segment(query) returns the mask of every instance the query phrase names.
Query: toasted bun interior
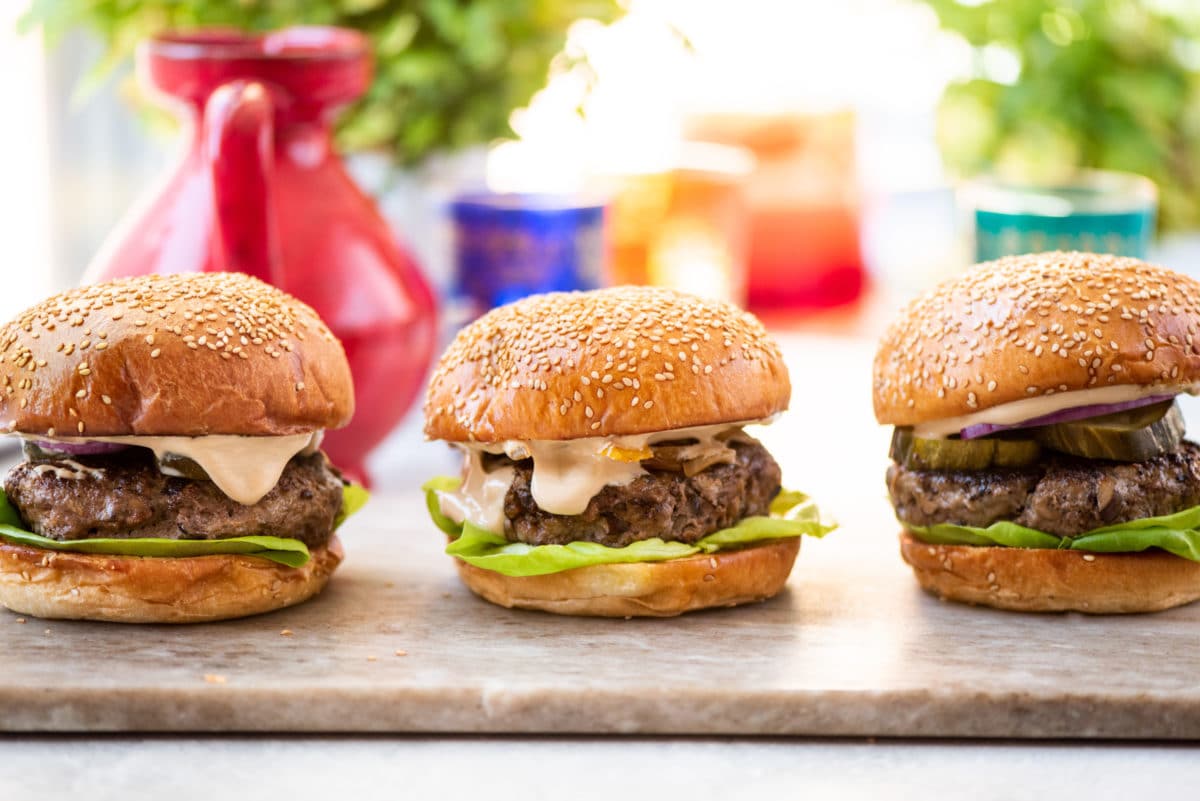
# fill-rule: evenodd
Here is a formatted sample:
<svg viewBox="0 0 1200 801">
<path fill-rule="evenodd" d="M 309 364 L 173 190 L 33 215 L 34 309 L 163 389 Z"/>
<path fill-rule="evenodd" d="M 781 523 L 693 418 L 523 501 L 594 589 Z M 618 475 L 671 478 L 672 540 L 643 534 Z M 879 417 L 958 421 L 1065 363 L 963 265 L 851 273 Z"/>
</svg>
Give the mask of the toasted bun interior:
<svg viewBox="0 0 1200 801">
<path fill-rule="evenodd" d="M 776 540 L 745 549 L 707 555 L 699 555 L 662 562 L 597 565 L 542 576 L 510 577 L 456 560 L 461 579 L 476 594 L 497 605 L 566 615 L 611 617 L 668 617 L 706 608 L 725 607 L 765 600 L 777 594 L 787 581 L 800 547 L 800 537 Z"/>
<path fill-rule="evenodd" d="M 49 551 L 0 541 L 0 604 L 15 612 L 41 618 L 77 619 L 132 623 L 197 623 L 242 617 L 272 611 L 305 601 L 321 591 L 344 556 L 339 540 L 333 536 L 327 546 L 312 550 L 311 559 L 301 568 L 291 568 L 268 560 L 244 555 L 217 555 L 177 558 L 135 557 Z"/>
<path fill-rule="evenodd" d="M 494 442 L 510 439 L 568 439 L 641 434 L 678 428 L 763 419 L 788 408 L 790 381 L 778 347 L 755 317 L 729 304 L 653 287 L 619 287 L 599 291 L 537 295 L 494 310 L 460 331 L 440 361 L 430 383 L 425 406 L 425 433 L 431 438 L 452 441 Z"/>
<path fill-rule="evenodd" d="M 917 298 L 902 312 L 881 341 L 873 366 L 874 408 L 879 423 L 905 426 L 976 413 L 1002 404 L 1054 393 L 1124 385 L 1170 384 L 1177 387 L 1200 381 L 1200 282 L 1179 273 L 1135 259 L 1076 252 L 1055 252 L 1014 256 L 980 265 Z"/>
<path fill-rule="evenodd" d="M 74 289 L 36 304 L 0 330 L 0 430 L 54 436 L 201 435 L 218 434 L 270 436 L 290 435 L 346 425 L 354 410 L 353 387 L 343 347 L 311 308 L 291 296 L 249 276 L 232 272 L 136 277 Z"/>
<path fill-rule="evenodd" d="M 1135 613 L 1161 611 L 1200 599 L 1200 564 L 1159 550 L 1125 554 L 1091 554 L 1067 550 L 927 544 L 904 532 L 900 536 L 901 554 L 912 568 L 920 585 L 926 590 L 948 600 L 1018 611 L 1052 612 L 1073 611 L 1095 614 Z"/>
</svg>

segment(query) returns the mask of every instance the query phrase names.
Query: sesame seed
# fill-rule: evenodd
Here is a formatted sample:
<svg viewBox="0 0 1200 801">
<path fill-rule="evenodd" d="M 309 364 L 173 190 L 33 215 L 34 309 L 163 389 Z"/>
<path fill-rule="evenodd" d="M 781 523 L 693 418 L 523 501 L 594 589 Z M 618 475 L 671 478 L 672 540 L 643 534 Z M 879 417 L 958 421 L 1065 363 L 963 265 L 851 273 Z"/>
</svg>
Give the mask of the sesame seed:
<svg viewBox="0 0 1200 801">
<path fill-rule="evenodd" d="M 753 318 L 714 302 L 680 295 L 670 290 L 651 287 L 627 287 L 578 295 L 554 294 L 535 296 L 491 311 L 460 332 L 443 357 L 430 382 L 429 403 L 462 379 L 460 368 L 469 364 L 472 386 L 463 394 L 480 393 L 464 406 L 454 406 L 452 413 L 464 439 L 470 440 L 479 422 L 479 404 L 496 404 L 496 408 L 520 401 L 519 394 L 534 388 L 551 393 L 546 405 L 564 417 L 574 405 L 584 406 L 590 401 L 589 382 L 596 400 L 578 415 L 573 425 L 592 432 L 594 422 L 621 424 L 622 417 L 609 417 L 601 404 L 609 401 L 615 390 L 632 389 L 629 409 L 646 410 L 642 381 L 682 381 L 681 393 L 696 393 L 702 375 L 710 375 L 719 368 L 704 347 L 715 348 L 718 340 L 709 335 L 714 318 L 721 318 L 736 347 L 725 358 L 751 361 L 756 369 L 779 359 L 778 349 Z M 560 368 L 552 371 L 565 379 L 547 383 L 539 377 L 530 381 L 530 372 L 552 370 L 551 364 Z M 671 362 L 651 358 L 655 352 L 670 356 Z M 676 354 L 687 369 L 676 371 Z M 487 435 L 489 441 L 497 430 L 493 427 Z M 705 361 L 714 362 L 706 372 Z"/>
<path fill-rule="evenodd" d="M 150 358 L 158 358 L 161 353 L 161 349 L 155 347 L 150 353 Z"/>
</svg>

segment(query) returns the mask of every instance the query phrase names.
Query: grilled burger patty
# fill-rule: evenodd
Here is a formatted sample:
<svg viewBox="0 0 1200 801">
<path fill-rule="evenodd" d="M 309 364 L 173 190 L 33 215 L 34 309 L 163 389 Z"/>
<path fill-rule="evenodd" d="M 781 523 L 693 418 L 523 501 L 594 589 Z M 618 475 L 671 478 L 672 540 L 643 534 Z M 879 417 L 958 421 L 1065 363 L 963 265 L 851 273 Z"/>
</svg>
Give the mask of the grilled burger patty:
<svg viewBox="0 0 1200 801">
<path fill-rule="evenodd" d="M 1149 517 L 1170 514 L 1200 504 L 1200 445 L 1185 440 L 1176 451 L 1140 462 L 1122 463 L 1052 454 L 1030 467 L 973 471 L 938 471 L 912 470 L 893 463 L 887 473 L 888 489 L 898 517 L 904 523 L 921 527 L 943 522 L 983 528 L 997 521 L 1007 521 L 1059 536 L 1072 537 L 1103 526 Z"/>
<path fill-rule="evenodd" d="M 537 507 L 530 490 L 533 468 L 531 459 L 515 463 L 516 476 L 505 498 L 504 513 L 509 522 L 508 539 L 533 545 L 562 544 L 578 541 L 596 542 L 611 547 L 623 547 L 637 541 L 654 538 L 691 543 L 712 532 L 732 526 L 744 517 L 768 514 L 770 502 L 780 492 L 781 470 L 760 442 L 747 438 L 729 444 L 737 454 L 734 463 L 713 465 L 690 477 L 681 472 L 653 469 L 624 485 L 606 487 L 592 499 L 583 513 L 575 516 L 554 515 Z"/>
<path fill-rule="evenodd" d="M 142 448 L 131 448 L 115 454 L 19 464 L 11 470 L 3 482 L 6 493 L 29 529 L 51 539 L 68 540 L 104 537 L 120 538 L 221 539 L 243 536 L 269 535 L 299 539 L 311 548 L 326 545 L 342 501 L 342 482 L 329 466 L 323 454 L 298 455 L 289 462 L 276 486 L 256 504 L 247 507 L 228 498 L 210 481 L 165 476 L 159 470 L 152 452 Z M 53 467 L 78 477 L 59 477 Z M 79 465 L 99 473 L 89 474 L 77 469 Z"/>
</svg>

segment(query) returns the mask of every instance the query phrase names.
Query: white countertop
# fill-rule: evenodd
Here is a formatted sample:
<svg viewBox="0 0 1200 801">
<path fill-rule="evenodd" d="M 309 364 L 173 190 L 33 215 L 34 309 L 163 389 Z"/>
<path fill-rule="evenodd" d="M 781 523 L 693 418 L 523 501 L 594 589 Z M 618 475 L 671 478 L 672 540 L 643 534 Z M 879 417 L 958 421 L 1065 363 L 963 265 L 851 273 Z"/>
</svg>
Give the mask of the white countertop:
<svg viewBox="0 0 1200 801">
<path fill-rule="evenodd" d="M 525 738 L 137 738 L 32 737 L 0 739 L 0 797 L 8 801 L 42 801 L 59 798 L 124 801 L 135 798 L 188 800 L 286 798 L 290 801 L 352 799 L 485 799 L 489 801 L 580 801 L 647 798 L 702 800 L 743 798 L 923 801 L 946 799 L 978 801 L 1123 801 L 1134 799 L 1194 801 L 1200 782 L 1200 757 L 1189 746 L 1035 743 L 866 742 L 862 741 Z"/>
</svg>

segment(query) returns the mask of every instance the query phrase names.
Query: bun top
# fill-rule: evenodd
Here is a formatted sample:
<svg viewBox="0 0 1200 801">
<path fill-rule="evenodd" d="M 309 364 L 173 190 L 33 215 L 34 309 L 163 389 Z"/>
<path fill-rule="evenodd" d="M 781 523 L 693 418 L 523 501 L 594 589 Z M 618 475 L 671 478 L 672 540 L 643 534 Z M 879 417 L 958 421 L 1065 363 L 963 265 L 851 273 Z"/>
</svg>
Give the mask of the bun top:
<svg viewBox="0 0 1200 801">
<path fill-rule="evenodd" d="M 37 304 L 0 329 L 0 430 L 51 436 L 200 435 L 289 435 L 345 425 L 353 413 L 353 388 L 349 368 L 341 345 L 312 309 L 291 296 L 252 277 L 232 272 L 135 277 L 74 289 Z"/>
<path fill-rule="evenodd" d="M 786 409 L 790 395 L 789 378 L 778 347 L 755 317 L 729 304 L 653 287 L 620 287 L 595 291 L 538 295 L 495 309 L 461 330 L 442 357 L 430 383 L 425 406 L 427 437 L 452 441 L 557 440 L 642 434 L 679 428 L 765 418 Z"/>
<path fill-rule="evenodd" d="M 979 265 L 963 275 L 946 282 L 911 302 L 883 337 L 874 360 L 873 378 L 875 415 L 881 424 L 912 425 L 969 414 L 1018 400 L 1061 392 L 1125 385 L 1188 385 L 1200 380 L 1200 284 L 1192 278 L 1136 259 L 1076 252 L 1051 252 L 1014 256 Z"/>
</svg>

